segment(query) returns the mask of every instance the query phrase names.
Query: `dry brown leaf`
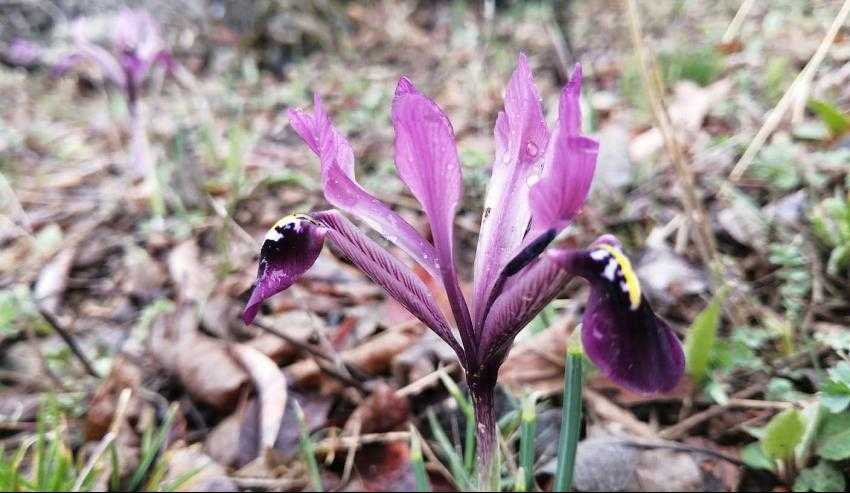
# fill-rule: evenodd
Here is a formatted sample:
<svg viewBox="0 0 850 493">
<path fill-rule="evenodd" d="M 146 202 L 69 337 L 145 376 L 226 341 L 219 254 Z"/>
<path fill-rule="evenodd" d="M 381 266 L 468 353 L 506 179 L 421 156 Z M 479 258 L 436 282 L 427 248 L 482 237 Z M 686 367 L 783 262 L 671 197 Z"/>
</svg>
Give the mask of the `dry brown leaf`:
<svg viewBox="0 0 850 493">
<path fill-rule="evenodd" d="M 168 268 L 171 278 L 177 289 L 178 298 L 195 302 L 202 303 L 208 298 L 215 286 L 215 279 L 213 273 L 207 269 L 207 264 L 201 261 L 200 251 L 194 238 L 190 238 L 181 243 L 172 250 L 168 257 Z"/>
<path fill-rule="evenodd" d="M 567 340 L 575 325 L 575 321 L 571 318 L 564 318 L 531 338 L 516 345 L 509 354 L 499 373 L 499 381 L 507 387 L 517 391 L 524 389 L 531 389 L 544 393 L 556 393 L 562 388 L 564 375 L 564 363 Z"/>
<path fill-rule="evenodd" d="M 273 447 L 279 432 L 286 407 L 287 393 L 286 381 L 283 374 L 273 361 L 256 349 L 250 346 L 242 344 L 235 344 L 230 347 L 232 353 L 239 363 L 248 371 L 255 385 L 260 401 L 260 446 L 262 451 Z"/>
<path fill-rule="evenodd" d="M 76 248 L 70 247 L 61 251 L 48 263 L 44 267 L 40 272 L 34 288 L 34 296 L 36 301 L 46 310 L 51 313 L 57 313 L 61 305 L 64 293 L 66 289 L 70 272 L 73 265 L 76 254 Z"/>
<path fill-rule="evenodd" d="M 151 353 L 166 371 L 178 377 L 181 383 L 193 398 L 210 406 L 221 412 L 228 412 L 233 410 L 242 391 L 248 383 L 250 377 L 233 358 L 224 342 L 199 333 L 197 313 L 193 305 L 181 305 L 175 312 L 162 315 L 152 324 L 150 342 Z"/>
<path fill-rule="evenodd" d="M 388 369 L 396 356 L 404 351 L 420 339 L 424 329 L 421 325 L 417 324 L 381 333 L 354 348 L 345 351 L 341 353 L 342 360 L 367 375 L 376 375 Z M 300 361 L 285 368 L 288 379 L 294 385 L 318 383 L 322 374 L 320 368 L 313 359 Z"/>
<path fill-rule="evenodd" d="M 165 455 L 165 461 L 168 465 L 168 470 L 161 484 L 171 485 L 188 475 L 191 476 L 175 491 L 197 491 L 216 492 L 237 491 L 237 485 L 228 477 L 224 468 L 203 452 L 199 443 L 185 448 L 170 448 Z"/>
</svg>

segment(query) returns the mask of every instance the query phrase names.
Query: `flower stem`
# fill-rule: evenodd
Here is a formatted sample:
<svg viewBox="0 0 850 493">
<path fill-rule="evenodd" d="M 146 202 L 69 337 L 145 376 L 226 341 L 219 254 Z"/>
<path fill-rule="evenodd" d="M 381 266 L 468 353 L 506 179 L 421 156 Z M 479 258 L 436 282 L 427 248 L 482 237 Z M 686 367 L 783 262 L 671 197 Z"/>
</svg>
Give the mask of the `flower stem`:
<svg viewBox="0 0 850 493">
<path fill-rule="evenodd" d="M 494 471 L 494 455 L 497 451 L 496 436 L 495 407 L 494 395 L 495 391 L 495 379 L 481 379 L 470 377 L 468 382 L 473 403 L 476 428 L 476 458 L 479 480 L 479 487 L 482 491 L 486 491 L 491 483 L 494 474 L 498 474 L 498 471 Z"/>
<path fill-rule="evenodd" d="M 564 388 L 564 399 L 562 411 L 562 420 L 559 440 L 557 465 L 554 491 L 562 492 L 568 491 L 572 485 L 576 453 L 581 423 L 581 396 L 583 355 L 579 352 L 569 349 L 566 361 Z"/>
</svg>

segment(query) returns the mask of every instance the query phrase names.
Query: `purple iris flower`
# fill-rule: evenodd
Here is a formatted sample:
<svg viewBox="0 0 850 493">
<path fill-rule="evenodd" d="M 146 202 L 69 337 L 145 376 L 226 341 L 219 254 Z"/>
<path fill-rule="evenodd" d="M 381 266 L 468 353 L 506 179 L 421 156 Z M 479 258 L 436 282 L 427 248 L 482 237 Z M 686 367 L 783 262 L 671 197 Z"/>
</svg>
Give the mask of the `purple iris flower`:
<svg viewBox="0 0 850 493">
<path fill-rule="evenodd" d="M 78 21 L 73 28 L 74 48 L 55 64 L 53 70 L 54 74 L 60 75 L 80 63 L 88 61 L 95 63 L 109 81 L 124 91 L 128 100 L 135 101 L 148 76 L 156 66 L 162 65 L 170 72 L 174 67 L 174 62 L 161 36 L 156 22 L 147 12 L 140 10 L 123 9 L 115 17 L 110 40 L 110 51 L 90 41 L 86 29 L 85 19 Z"/>
<path fill-rule="evenodd" d="M 395 131 L 395 162 L 400 177 L 422 206 L 430 224 L 433 241 L 426 240 L 409 223 L 357 183 L 354 172 L 354 156 L 350 144 L 331 123 L 317 95 L 312 113 L 294 109 L 288 113 L 292 127 L 320 159 L 324 197 L 337 209 L 285 217 L 268 232 L 261 248 L 257 281 L 244 312 L 244 321 L 251 324 L 264 300 L 292 285 L 316 261 L 325 239 L 452 347 L 465 370 L 478 421 L 479 457 L 486 462 L 494 447 L 495 420 L 492 402 L 497 373 L 517 333 L 576 276 L 586 279 L 591 289 L 582 324 L 582 341 L 587 355 L 607 377 L 626 388 L 645 394 L 670 391 L 683 375 L 684 357 L 681 345 L 669 325 L 656 316 L 643 294 L 633 268 L 615 237 L 603 235 L 584 250 L 569 250 L 550 245 L 578 214 L 588 194 L 598 157 L 598 143 L 580 133 L 581 70 L 579 65 L 560 95 L 558 121 L 552 130 L 547 127 L 536 88 L 526 58 L 522 54 L 506 90 L 504 111 L 499 112 L 495 125 L 496 155 L 484 208 L 474 267 L 474 293 L 471 310 L 460 288 L 453 252 L 453 220 L 461 197 L 462 177 L 452 126 L 437 104 L 419 92 L 408 78 L 400 78 L 392 105 L 392 120 Z M 453 322 L 442 313 L 423 282 L 403 263 L 353 225 L 341 212 L 356 216 L 400 249 L 442 283 L 451 306 Z"/>
<path fill-rule="evenodd" d="M 169 74 L 175 73 L 176 64 L 165 44 L 155 21 L 148 12 L 140 10 L 123 9 L 115 18 L 111 38 L 111 51 L 104 48 L 90 41 L 87 36 L 85 18 L 78 21 L 73 28 L 74 49 L 62 57 L 53 67 L 53 75 L 60 76 L 81 62 L 95 62 L 105 78 L 122 91 L 127 104 L 129 116 L 129 127 L 131 139 L 130 148 L 132 171 L 139 175 L 150 174 L 153 168 L 139 99 L 145 83 L 155 67 L 162 65 Z"/>
</svg>

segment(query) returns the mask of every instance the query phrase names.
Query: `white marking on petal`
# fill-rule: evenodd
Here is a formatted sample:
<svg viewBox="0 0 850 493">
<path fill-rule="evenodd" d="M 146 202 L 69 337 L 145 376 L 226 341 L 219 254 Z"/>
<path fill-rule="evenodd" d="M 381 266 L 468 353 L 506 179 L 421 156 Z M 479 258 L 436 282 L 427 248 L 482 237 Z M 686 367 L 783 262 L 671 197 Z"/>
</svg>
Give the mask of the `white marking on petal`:
<svg viewBox="0 0 850 493">
<path fill-rule="evenodd" d="M 628 293 L 629 291 L 629 289 L 627 284 L 625 281 L 621 281 L 620 284 L 621 289 L 624 293 Z"/>
<path fill-rule="evenodd" d="M 265 236 L 265 241 L 277 242 L 281 239 L 283 235 L 279 232 L 278 232 L 276 228 L 271 228 L 267 233 Z"/>
<path fill-rule="evenodd" d="M 590 257 L 594 260 L 596 261 L 600 261 L 610 256 L 610 255 L 607 251 L 603 250 L 599 249 L 601 250 L 595 250 L 590 253 Z"/>
<path fill-rule="evenodd" d="M 607 264 L 603 273 L 603 277 L 604 277 L 610 281 L 613 282 L 615 278 L 616 271 L 619 266 L 615 258 L 610 258 Z"/>
</svg>

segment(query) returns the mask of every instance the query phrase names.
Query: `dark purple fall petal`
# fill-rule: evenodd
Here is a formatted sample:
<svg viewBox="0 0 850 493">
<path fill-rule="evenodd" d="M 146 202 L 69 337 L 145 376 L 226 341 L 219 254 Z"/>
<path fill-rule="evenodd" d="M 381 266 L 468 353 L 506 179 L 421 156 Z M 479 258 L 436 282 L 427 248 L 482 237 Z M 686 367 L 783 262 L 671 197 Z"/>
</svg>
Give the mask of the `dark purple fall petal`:
<svg viewBox="0 0 850 493">
<path fill-rule="evenodd" d="M 392 119 L 395 131 L 395 162 L 399 175 L 423 207 L 429 220 L 442 278 L 451 307 L 465 345 L 469 348 L 473 347 L 474 335 L 471 320 L 466 302 L 461 291 L 455 268 L 453 250 L 453 220 L 462 192 L 462 175 L 451 124 L 440 108 L 431 100 L 420 93 L 408 79 L 402 77 L 398 85 L 392 105 Z"/>
<path fill-rule="evenodd" d="M 243 319 L 246 324 L 250 324 L 256 316 L 263 301 L 288 288 L 312 266 L 321 251 L 326 231 L 303 216 L 290 216 L 281 220 L 267 233 L 261 248 L 257 280 L 243 314 Z"/>
<path fill-rule="evenodd" d="M 354 171 L 355 158 L 351 147 L 345 138 L 332 124 L 322 105 L 318 94 L 315 98 L 314 110 L 313 114 L 291 108 L 287 114 L 294 130 L 320 159 L 324 196 L 332 205 L 361 219 L 391 242 L 395 244 L 420 264 L 435 278 L 440 279 L 437 256 L 433 246 L 422 237 L 408 222 L 382 202 L 361 187 L 356 181 Z"/>
<path fill-rule="evenodd" d="M 123 90 L 127 87 L 127 79 L 124 71 L 119 61 L 109 52 L 103 48 L 95 44 L 81 41 L 76 44 L 75 51 L 62 56 L 54 66 L 51 72 L 55 76 L 60 76 L 65 74 L 69 70 L 79 64 L 88 61 L 94 62 L 98 67 L 106 78 L 113 84 Z"/>
<path fill-rule="evenodd" d="M 582 342 L 586 354 L 609 379 L 621 386 L 641 394 L 651 394 L 667 392 L 673 389 L 682 377 L 684 369 L 684 355 L 681 344 L 673 331 L 665 321 L 655 315 L 647 301 L 643 299 L 639 308 L 633 312 L 613 290 L 602 286 L 592 287 L 582 324 Z"/>
<path fill-rule="evenodd" d="M 486 196 L 474 267 L 474 307 L 476 324 L 482 324 L 491 291 L 505 265 L 519 251 L 531 217 L 531 212 L 528 193 L 528 180 L 533 176 L 546 148 L 549 137 L 538 92 L 525 56 L 520 55 L 514 72 L 506 90 L 504 111 L 498 115 L 494 131 L 497 149 L 491 177 Z"/>
<path fill-rule="evenodd" d="M 607 377 L 619 385 L 642 394 L 653 394 L 671 391 L 684 373 L 684 354 L 680 342 L 668 324 L 655 314 L 640 290 L 640 284 L 628 259 L 623 254 L 619 243 L 611 234 L 599 238 L 587 251 L 553 251 L 548 255 L 564 268 L 590 282 L 591 292 L 582 322 L 582 341 L 585 352 Z"/>
</svg>

